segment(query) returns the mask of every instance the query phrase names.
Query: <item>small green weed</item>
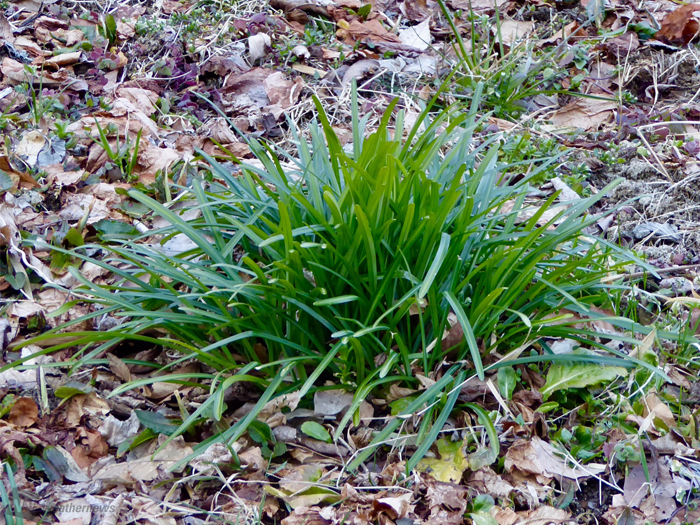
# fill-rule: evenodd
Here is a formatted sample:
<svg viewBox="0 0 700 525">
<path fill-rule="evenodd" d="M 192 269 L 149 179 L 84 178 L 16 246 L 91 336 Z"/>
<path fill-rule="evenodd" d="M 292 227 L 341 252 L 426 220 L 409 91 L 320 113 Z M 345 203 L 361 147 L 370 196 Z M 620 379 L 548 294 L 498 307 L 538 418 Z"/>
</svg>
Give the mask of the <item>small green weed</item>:
<svg viewBox="0 0 700 525">
<path fill-rule="evenodd" d="M 0 462 L 0 470 L 4 471 L 3 479 L 6 479 L 9 487 L 9 494 L 4 482 L 0 480 L 0 503 L 3 507 L 0 510 L 3 514 L 5 525 L 24 525 L 22 511 L 21 500 L 19 494 L 18 488 L 15 482 L 14 473 L 8 462 Z"/>
<path fill-rule="evenodd" d="M 105 151 L 113 166 L 120 171 L 122 177 L 128 182 L 134 182 L 138 179 L 134 171 L 137 161 L 138 152 L 142 131 L 138 131 L 135 142 L 132 144 L 128 136 L 128 131 L 125 131 L 124 142 L 121 142 L 119 135 L 115 128 L 108 126 L 107 131 L 102 128 L 97 119 L 94 120 L 98 131 L 98 138 L 91 137 L 93 141 L 100 145 Z M 116 134 L 116 144 L 113 148 L 108 137 L 112 134 Z M 106 166 L 107 170 L 112 167 Z"/>
</svg>

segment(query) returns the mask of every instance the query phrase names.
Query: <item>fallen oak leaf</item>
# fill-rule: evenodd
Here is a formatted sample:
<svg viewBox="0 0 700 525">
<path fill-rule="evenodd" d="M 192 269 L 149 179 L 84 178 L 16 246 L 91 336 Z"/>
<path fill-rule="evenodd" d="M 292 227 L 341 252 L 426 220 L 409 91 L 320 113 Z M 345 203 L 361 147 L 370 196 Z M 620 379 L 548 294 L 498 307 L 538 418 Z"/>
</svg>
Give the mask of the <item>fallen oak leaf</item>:
<svg viewBox="0 0 700 525">
<path fill-rule="evenodd" d="M 662 22 L 660 30 L 655 34 L 656 38 L 670 44 L 687 45 L 700 34 L 700 4 L 695 3 L 683 6 L 668 14 Z"/>
<path fill-rule="evenodd" d="M 478 13 L 482 13 L 493 12 L 504 4 L 507 0 L 452 0 L 448 4 L 455 10 L 460 10 L 468 12 L 471 11 Z"/>
<path fill-rule="evenodd" d="M 522 440 L 516 440 L 506 454 L 504 465 L 505 470 L 509 472 L 516 470 L 539 477 L 550 479 L 563 477 L 576 480 L 600 474 L 606 470 L 606 465 L 590 463 L 582 466 L 578 465 L 571 467 L 561 453 L 550 444 L 535 436 L 530 441 Z"/>
<path fill-rule="evenodd" d="M 21 397 L 15 401 L 10 411 L 8 418 L 9 423 L 17 427 L 30 427 L 38 421 L 38 407 L 32 398 L 26 397 Z"/>
<path fill-rule="evenodd" d="M 535 22 L 529 21 L 503 20 L 499 28 L 500 36 L 504 45 L 511 47 L 519 41 L 523 39 L 532 32 L 535 26 Z"/>
<path fill-rule="evenodd" d="M 617 107 L 617 103 L 611 99 L 608 100 L 599 98 L 577 98 L 577 99 L 558 110 L 552 115 L 551 120 L 554 125 L 561 128 L 580 128 L 584 130 L 588 130 L 596 128 L 608 120 L 612 114 L 612 110 Z"/>
<path fill-rule="evenodd" d="M 405 518 L 405 516 L 414 511 L 416 505 L 411 505 L 413 494 L 409 492 L 396 497 L 387 497 L 375 499 L 373 502 L 373 508 L 378 511 L 384 511 L 394 520 Z"/>
<path fill-rule="evenodd" d="M 284 11 L 287 20 L 304 24 L 309 22 L 308 14 L 313 14 L 322 16 L 326 18 L 331 18 L 326 8 L 311 1 L 305 0 L 269 0 L 270 7 Z"/>
<path fill-rule="evenodd" d="M 398 36 L 388 31 L 377 19 L 364 22 L 353 20 L 348 24 L 339 24 L 340 28 L 335 35 L 349 45 L 354 45 L 358 40 L 363 42 L 368 40 L 375 44 L 380 43 L 387 43 L 402 44 Z"/>
<path fill-rule="evenodd" d="M 366 60 L 361 60 L 351 65 L 345 72 L 341 81 L 341 85 L 344 87 L 350 84 L 353 79 L 360 79 L 377 71 L 379 67 L 379 63 L 375 60 L 370 59 Z"/>
<path fill-rule="evenodd" d="M 578 30 L 579 26 L 578 22 L 574 21 L 564 27 L 559 31 L 550 37 L 539 41 L 540 46 L 552 45 L 556 44 L 560 41 L 567 40 L 571 37 L 572 33 Z"/>
</svg>

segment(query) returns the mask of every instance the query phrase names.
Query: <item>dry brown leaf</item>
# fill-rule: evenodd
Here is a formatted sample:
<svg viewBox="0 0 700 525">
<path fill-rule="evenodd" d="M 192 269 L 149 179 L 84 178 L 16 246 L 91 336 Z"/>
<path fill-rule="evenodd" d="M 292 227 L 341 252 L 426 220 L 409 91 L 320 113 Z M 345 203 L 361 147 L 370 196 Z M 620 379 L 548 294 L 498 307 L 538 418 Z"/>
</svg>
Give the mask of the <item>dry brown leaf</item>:
<svg viewBox="0 0 700 525">
<path fill-rule="evenodd" d="M 577 201 L 581 199 L 578 193 L 573 190 L 562 180 L 558 177 L 555 177 L 550 181 L 555 191 L 560 191 L 559 198 L 559 202 Z"/>
<path fill-rule="evenodd" d="M 616 66 L 610 64 L 597 59 L 593 64 L 589 64 L 591 87 L 591 93 L 598 94 L 609 93 L 612 83 L 619 85 L 621 81 L 619 76 L 616 72 Z M 589 162 L 595 163 L 595 160 L 589 160 Z M 590 159 L 594 159 L 594 157 L 590 157 Z"/>
<path fill-rule="evenodd" d="M 15 154 L 23 158 L 30 166 L 35 167 L 39 153 L 46 143 L 46 139 L 40 131 L 31 131 L 24 134 L 22 138 L 15 148 Z"/>
<path fill-rule="evenodd" d="M 148 390 L 147 397 L 161 400 L 166 397 L 171 395 L 175 391 L 183 389 L 183 385 L 176 383 L 171 383 L 163 381 L 155 382 L 150 385 Z M 176 374 L 190 374 L 199 372 L 200 368 L 198 361 L 179 368 L 171 373 Z"/>
<path fill-rule="evenodd" d="M 270 36 L 265 33 L 257 33 L 259 34 L 252 35 L 248 38 L 249 56 L 250 62 L 254 63 L 266 56 L 268 49 L 272 46 Z"/>
<path fill-rule="evenodd" d="M 68 29 L 64 27 L 52 27 L 48 24 L 41 24 L 41 20 L 47 20 L 47 17 L 41 17 L 35 24 L 35 31 L 34 36 L 39 42 L 46 43 L 50 43 L 61 48 L 67 47 L 71 47 L 81 42 L 85 39 L 84 33 L 78 29 Z"/>
<path fill-rule="evenodd" d="M 275 72 L 268 76 L 263 82 L 264 88 L 271 105 L 279 105 L 283 110 L 287 110 L 297 102 L 303 85 L 303 80 L 299 77 L 293 82 L 285 79 L 284 74 L 280 72 Z"/>
<path fill-rule="evenodd" d="M 578 22 L 574 21 L 567 25 L 559 31 L 550 37 L 539 41 L 540 46 L 549 45 L 553 45 L 558 43 L 566 38 L 567 40 L 573 32 L 577 30 L 579 26 Z"/>
<path fill-rule="evenodd" d="M 76 434 L 78 441 L 77 445 L 70 453 L 80 467 L 85 469 L 94 463 L 99 459 L 106 456 L 109 450 L 109 446 L 105 441 L 99 432 L 81 427 Z"/>
<path fill-rule="evenodd" d="M 186 445 L 182 436 L 178 436 L 165 447 L 154 455 L 149 454 L 140 459 L 108 465 L 97 471 L 93 476 L 93 480 L 102 480 L 119 484 L 140 486 L 140 482 L 149 481 L 171 479 L 175 471 L 171 470 L 175 464 L 193 453 L 192 449 Z M 158 449 L 168 436 L 160 435 L 157 444 Z"/>
<path fill-rule="evenodd" d="M 517 125 L 517 124 L 495 117 L 489 117 L 488 120 L 489 124 L 496 125 L 500 131 L 512 131 Z"/>
<path fill-rule="evenodd" d="M 676 429 L 674 428 L 659 439 L 650 440 L 660 455 L 695 456 L 696 450 L 689 447 L 684 436 Z"/>
<path fill-rule="evenodd" d="M 144 125 L 139 121 L 127 118 L 128 111 L 125 110 L 123 103 L 119 108 L 116 116 L 111 113 L 99 113 L 84 117 L 80 120 L 69 125 L 66 129 L 68 132 L 75 133 L 78 138 L 84 139 L 90 137 L 99 137 L 99 132 L 97 124 L 101 127 L 106 136 L 112 138 L 118 135 L 123 142 L 128 129 L 128 139 L 134 142 L 139 131 L 142 131 L 143 139 L 154 128 L 157 135 L 157 130 L 153 121 L 148 125 Z M 136 109 L 130 102 L 123 98 L 116 99 L 127 103 L 135 110 Z M 142 140 L 141 145 L 147 142 Z"/>
<path fill-rule="evenodd" d="M 55 525 L 84 525 L 90 523 L 93 518 L 93 506 L 84 498 L 74 498 L 57 506 L 55 513 L 56 519 L 61 520 Z"/>
<path fill-rule="evenodd" d="M 8 416 L 8 422 L 15 426 L 23 428 L 30 427 L 38 421 L 38 408 L 34 400 L 28 397 L 21 397 L 16 400 L 11 409 Z"/>
<path fill-rule="evenodd" d="M 323 79 L 328 73 L 328 72 L 309 66 L 302 64 L 296 63 L 292 65 L 292 69 L 301 73 L 309 75 L 319 79 Z"/>
<path fill-rule="evenodd" d="M 568 511 L 549 506 L 543 506 L 531 511 L 522 511 L 517 513 L 519 518 L 518 523 L 525 523 L 528 525 L 552 525 L 561 524 L 569 521 L 570 515 Z"/>
<path fill-rule="evenodd" d="M 666 16 L 661 24 L 660 30 L 656 33 L 655 38 L 674 45 L 687 45 L 700 34 L 700 4 L 695 3 L 681 6 L 677 9 Z"/>
<path fill-rule="evenodd" d="M 537 437 L 533 437 L 530 441 L 522 440 L 515 441 L 506 454 L 504 465 L 505 469 L 509 472 L 516 470 L 535 476 L 543 481 L 554 478 L 566 478 L 576 480 L 600 474 L 606 470 L 605 465 L 587 464 L 580 467 L 569 467 L 567 459 L 550 444 Z"/>
<path fill-rule="evenodd" d="M 389 388 L 389 392 L 386 396 L 386 402 L 390 403 L 398 399 L 404 398 L 409 396 L 416 392 L 417 390 L 412 389 L 398 386 L 398 383 L 392 383 Z"/>
<path fill-rule="evenodd" d="M 253 447 L 243 452 L 239 453 L 238 456 L 241 462 L 241 464 L 246 466 L 251 469 L 259 471 L 267 469 L 267 463 L 263 457 L 260 447 Z"/>
<path fill-rule="evenodd" d="M 15 40 L 12 29 L 3 11 L 0 11 L 0 39 L 4 40 L 10 44 L 13 44 Z"/>
<path fill-rule="evenodd" d="M 70 53 L 65 53 L 54 56 L 44 61 L 44 65 L 53 67 L 57 68 L 79 63 L 82 52 L 80 51 Z"/>
<path fill-rule="evenodd" d="M 239 57 L 235 55 L 230 56 L 216 55 L 210 58 L 200 66 L 202 73 L 211 73 L 219 76 L 224 77 L 231 73 L 239 74 L 250 69 L 248 65 Z"/>
<path fill-rule="evenodd" d="M 468 12 L 472 9 L 474 12 L 483 13 L 495 11 L 495 7 L 499 8 L 507 2 L 507 0 L 484 0 L 452 0 L 448 2 L 451 7 L 456 10 L 462 10 Z"/>
<path fill-rule="evenodd" d="M 658 418 L 669 428 L 676 427 L 677 425 L 675 417 L 670 409 L 657 395 L 652 393 L 646 396 L 645 401 L 644 411 L 643 415 L 646 417 L 653 413 L 653 417 Z"/>
<path fill-rule="evenodd" d="M 463 523 L 463 517 L 467 507 L 467 490 L 463 487 L 457 484 L 442 482 L 430 482 L 426 495 L 430 511 L 430 515 L 427 521 L 427 525 L 444 525 L 459 524 Z"/>
<path fill-rule="evenodd" d="M 489 494 L 495 498 L 508 498 L 514 488 L 509 482 L 505 480 L 488 467 L 484 467 L 477 471 L 471 473 L 468 484 L 468 486 L 474 488 L 480 493 L 484 493 Z"/>
<path fill-rule="evenodd" d="M 393 521 L 404 518 L 415 509 L 415 505 L 411 505 L 413 495 L 412 492 L 408 492 L 397 497 L 389 497 L 379 498 L 373 501 L 373 508 L 378 511 L 385 511 Z"/>
<path fill-rule="evenodd" d="M 159 98 L 158 94 L 150 90 L 136 87 L 120 87 L 117 91 L 118 96 L 127 100 L 132 103 L 135 108 L 145 114 L 151 116 L 156 110 L 155 105 Z"/>
<path fill-rule="evenodd" d="M 87 194 L 67 194 L 64 206 L 58 214 L 63 219 L 70 221 L 80 221 L 84 216 L 86 211 L 91 207 L 87 222 L 90 225 L 103 219 L 111 217 L 113 203 L 104 201 Z"/>
<path fill-rule="evenodd" d="M 282 525 L 331 525 L 332 521 L 321 516 L 321 508 L 317 506 L 311 507 L 302 507 L 296 508 L 285 518 L 281 522 Z"/>
<path fill-rule="evenodd" d="M 312 0 L 270 0 L 269 5 L 275 9 L 283 10 L 288 21 L 304 24 L 309 22 L 308 14 L 314 14 L 329 18 L 329 14 L 325 7 L 317 4 Z"/>
<path fill-rule="evenodd" d="M 97 416 L 106 416 L 110 410 L 109 405 L 94 392 L 85 395 L 81 394 L 72 396 L 66 404 L 64 415 L 61 421 L 66 428 L 75 428 L 79 426 L 84 415 Z"/>
<path fill-rule="evenodd" d="M 406 0 L 399 5 L 399 8 L 405 17 L 412 22 L 421 22 L 430 16 L 431 12 L 426 0 Z"/>
<path fill-rule="evenodd" d="M 490 515 L 494 518 L 499 525 L 515 525 L 520 519 L 517 513 L 509 507 L 503 508 L 494 505 L 489 511 Z"/>
<path fill-rule="evenodd" d="M 279 396 L 266 403 L 256 418 L 265 422 L 272 427 L 278 426 L 284 422 L 285 418 L 281 411 L 282 408 L 286 407 L 293 411 L 297 406 L 300 400 L 300 396 L 298 391 Z"/>
<path fill-rule="evenodd" d="M 640 46 L 639 39 L 636 33 L 629 31 L 617 37 L 610 39 L 596 47 L 596 49 L 601 49 L 606 51 L 611 55 L 619 59 L 624 59 L 637 50 Z"/>
<path fill-rule="evenodd" d="M 622 502 L 618 505 L 615 504 L 615 495 L 613 498 L 613 503 L 603 516 L 607 523 L 614 523 L 622 525 L 626 525 L 640 523 L 645 523 L 646 518 L 642 512 L 637 509 L 633 509 Z"/>
<path fill-rule="evenodd" d="M 419 24 L 407 28 L 400 31 L 398 36 L 402 44 L 424 51 L 428 49 L 432 42 L 432 37 L 430 29 L 430 19 L 427 19 Z"/>
<path fill-rule="evenodd" d="M 127 365 L 118 357 L 112 353 L 108 353 L 107 356 L 110 369 L 114 375 L 120 379 L 125 382 L 131 381 L 131 374 Z"/>
<path fill-rule="evenodd" d="M 354 18 L 349 24 L 345 24 L 347 27 L 340 26 L 336 34 L 339 39 L 343 40 L 349 45 L 354 45 L 356 41 L 370 41 L 373 43 L 390 43 L 401 44 L 400 39 L 395 34 L 391 33 L 382 25 L 380 21 L 375 19 L 362 22 Z"/>
<path fill-rule="evenodd" d="M 598 127 L 605 122 L 609 120 L 612 115 L 612 110 L 618 106 L 614 100 L 602 100 L 599 98 L 576 98 L 575 100 L 557 111 L 552 115 L 551 120 L 554 125 L 560 128 L 579 128 L 587 131 Z"/>
<path fill-rule="evenodd" d="M 351 65 L 345 72 L 342 79 L 341 84 L 344 87 L 350 84 L 353 79 L 360 79 L 377 71 L 379 65 L 376 60 L 361 60 Z"/>
<path fill-rule="evenodd" d="M 624 500 L 631 507 L 638 507 L 646 516 L 648 520 L 654 523 L 662 523 L 668 521 L 675 514 L 677 507 L 675 496 L 678 491 L 690 489 L 690 482 L 675 476 L 671 473 L 671 458 L 667 456 L 648 462 L 646 470 L 643 465 L 636 465 L 626 476 L 624 486 Z"/>
<path fill-rule="evenodd" d="M 503 44 L 507 46 L 511 47 L 519 41 L 523 40 L 534 29 L 535 23 L 531 21 L 525 21 L 505 20 L 501 22 L 500 31 Z"/>
<path fill-rule="evenodd" d="M 13 182 L 10 192 L 19 186 L 33 188 L 42 187 L 29 173 L 17 171 L 14 169 L 6 156 L 0 154 L 0 170 L 1 170 L 8 174 Z M 0 246 L 2 242 L 0 238 Z"/>
<path fill-rule="evenodd" d="M 222 118 L 214 118 L 216 119 L 211 119 L 199 130 L 204 134 L 215 141 L 222 144 L 229 144 L 237 142 L 237 138 L 227 121 Z"/>
<path fill-rule="evenodd" d="M 81 171 L 65 171 L 63 164 L 51 164 L 53 165 L 43 166 L 42 170 L 46 172 L 47 176 L 47 181 L 49 186 L 57 184 L 64 186 L 73 185 L 80 181 L 85 172 Z"/>
<path fill-rule="evenodd" d="M 325 60 L 335 60 L 339 58 L 341 54 L 341 52 L 336 50 L 331 50 L 324 48 L 322 48 L 322 58 Z"/>
<path fill-rule="evenodd" d="M 143 133 L 147 135 L 149 131 L 156 138 L 159 131 L 155 123 L 151 120 L 147 114 L 142 111 L 130 100 L 126 98 L 121 97 L 114 100 L 108 113 L 114 117 L 125 119 L 124 126 L 126 130 L 128 128 L 131 133 L 137 133 L 139 129 L 144 129 Z"/>
<path fill-rule="evenodd" d="M 159 171 L 167 170 L 172 164 L 182 159 L 182 157 L 176 150 L 169 148 L 162 148 L 146 142 L 145 147 L 140 147 L 137 157 L 138 161 L 137 172 L 138 170 L 138 181 L 146 185 L 150 184 L 154 182 Z"/>
</svg>

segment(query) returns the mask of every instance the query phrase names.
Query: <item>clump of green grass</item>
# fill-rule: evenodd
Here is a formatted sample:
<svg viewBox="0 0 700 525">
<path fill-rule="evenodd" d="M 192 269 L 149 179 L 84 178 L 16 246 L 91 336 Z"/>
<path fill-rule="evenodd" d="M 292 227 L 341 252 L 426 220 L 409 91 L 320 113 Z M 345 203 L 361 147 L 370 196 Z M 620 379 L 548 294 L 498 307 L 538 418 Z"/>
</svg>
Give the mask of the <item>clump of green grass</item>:
<svg viewBox="0 0 700 525">
<path fill-rule="evenodd" d="M 337 438 L 359 415 L 360 401 L 391 381 L 418 387 L 416 372 L 438 379 L 403 411 L 407 416 L 421 409 L 423 417 L 410 469 L 427 450 L 452 410 L 462 383 L 474 374 L 484 377 L 483 356 L 531 347 L 530 354 L 504 363 L 508 365 L 565 359 L 632 366 L 640 362 L 602 354 L 560 356 L 537 352 L 537 341 L 550 337 L 568 337 L 603 349 L 592 330 L 578 329 L 561 309 L 585 313 L 591 305 L 605 306 L 617 288 L 602 279 L 631 260 L 631 254 L 582 232 L 597 220 L 588 211 L 611 187 L 558 212 L 546 221 L 543 216 L 554 209 L 556 195 L 543 202 L 529 219 L 522 218 L 530 180 L 538 175 L 538 168 L 516 184 L 505 181 L 498 167 L 498 148 L 493 142 L 473 142 L 473 132 L 483 124 L 477 116 L 480 92 L 477 88 L 470 111 L 458 106 L 431 114 L 434 98 L 411 129 L 404 130 L 402 113 L 391 104 L 377 129 L 369 135 L 353 96 L 353 151 L 345 152 L 317 100 L 319 124 L 311 128 L 309 144 L 298 139 L 298 158 L 280 158 L 271 147 L 251 139 L 250 146 L 263 168 L 241 163 L 238 176 L 202 152 L 214 182 L 195 178 L 185 190 L 202 216 L 186 222 L 178 213 L 133 189 L 129 194 L 172 225 L 156 232 L 166 240 L 177 234 L 187 236 L 194 248 L 173 256 L 137 238 L 109 246 L 90 246 L 108 254 L 94 261 L 82 247 L 69 253 L 109 269 L 118 279 L 111 285 L 92 284 L 74 268 L 71 273 L 84 284 L 81 294 L 102 308 L 86 317 L 108 314 L 125 318 L 124 323 L 106 332 L 75 333 L 76 340 L 43 351 L 77 346 L 76 366 L 89 363 L 100 353 L 132 338 L 176 349 L 183 356 L 163 368 L 170 371 L 192 357 L 208 367 L 202 374 L 172 374 L 130 383 L 112 394 L 158 380 L 191 385 L 196 378 L 210 382 L 210 398 L 185 420 L 173 437 L 206 418 L 223 423 L 225 390 L 239 380 L 259 385 L 261 396 L 251 413 L 199 447 L 216 440 L 233 441 L 242 435 L 268 400 L 297 390 L 302 398 L 330 378 L 336 386 L 356 392 L 355 402 L 335 433 Z M 401 417 L 391 420 L 350 466 L 356 466 L 401 425 Z M 443 336 L 454 324 L 465 334 L 449 347 Z M 294 163 L 295 169 L 283 169 L 281 160 Z"/>
<path fill-rule="evenodd" d="M 3 512 L 4 522 L 8 525 L 24 525 L 22 511 L 22 507 L 18 489 L 16 484 L 13 470 L 7 462 L 0 462 L 0 469 L 3 473 L 3 478 L 7 480 L 8 489 L 7 490 L 4 482 L 0 480 L 0 512 Z"/>
</svg>

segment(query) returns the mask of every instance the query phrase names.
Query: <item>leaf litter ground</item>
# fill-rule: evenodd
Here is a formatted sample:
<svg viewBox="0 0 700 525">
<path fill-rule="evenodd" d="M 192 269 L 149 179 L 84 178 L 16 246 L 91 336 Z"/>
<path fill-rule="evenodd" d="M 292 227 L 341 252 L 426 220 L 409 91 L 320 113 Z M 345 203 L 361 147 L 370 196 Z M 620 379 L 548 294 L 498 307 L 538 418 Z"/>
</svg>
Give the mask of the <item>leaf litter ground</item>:
<svg viewBox="0 0 700 525">
<path fill-rule="evenodd" d="M 647 389 L 633 401 L 623 371 L 554 364 L 548 371 L 522 365 L 463 385 L 459 402 L 477 404 L 494 414 L 499 444 L 498 460 L 484 459 L 495 450 L 479 420 L 464 412 L 449 421 L 430 454 L 408 478 L 404 472 L 410 443 L 396 439 L 355 474 L 345 470 L 348 460 L 415 392 L 397 384 L 362 404 L 357 428 L 333 443 L 328 433 L 348 408 L 353 392 L 321 391 L 309 402 L 290 396 L 270 402 L 246 436 L 229 447 L 217 444 L 184 468 L 176 464 L 191 454 L 191 446 L 220 430 L 211 424 L 159 447 L 174 430 L 174 421 L 199 406 L 207 394 L 201 387 L 155 382 L 110 398 L 123 383 L 151 376 L 150 362 L 165 364 L 179 357 L 154 346 L 126 342 L 96 366 L 68 374 L 58 365 L 71 357 L 73 348 L 36 360 L 40 368 L 0 373 L 1 458 L 14 469 L 3 479 L 8 501 L 20 500 L 25 523 L 150 523 L 279 522 L 294 524 L 383 523 L 695 523 L 699 518 L 694 494 L 699 486 L 696 347 L 654 343 L 653 337 L 623 350 L 661 362 L 672 383 L 636 376 Z M 174 2 L 101 4 L 25 0 L 0 4 L 0 107 L 4 144 L 0 160 L 0 221 L 3 364 L 40 350 L 36 345 L 17 350 L 23 340 L 86 313 L 86 307 L 59 290 L 40 286 L 49 281 L 69 289 L 77 284 L 57 254 L 28 248 L 21 239 L 35 235 L 65 246 L 80 245 L 83 230 L 93 238 L 141 233 L 163 225 L 124 193 L 135 186 L 162 200 L 177 189 L 166 180 L 185 181 L 197 148 L 221 158 L 250 158 L 250 150 L 238 133 L 259 136 L 294 156 L 293 125 L 305 135 L 315 115 L 311 94 L 320 98 L 342 143 L 350 143 L 350 88 L 354 80 L 371 131 L 394 96 L 410 121 L 458 61 L 445 14 L 435 2 L 267 2 L 213 3 Z M 620 175 L 626 181 L 600 204 L 602 210 L 626 203 L 589 233 L 634 248 L 660 270 L 661 279 L 645 280 L 617 306 L 646 324 L 693 331 L 698 309 L 666 308 L 668 297 L 696 298 L 700 260 L 699 75 L 697 4 L 613 2 L 498 2 L 498 19 L 490 2 L 452 0 L 447 6 L 468 46 L 471 36 L 501 31 L 504 56 L 538 60 L 554 45 L 560 50 L 546 72 L 554 92 L 507 91 L 488 66 L 480 69 L 492 118 L 480 137 L 500 136 L 503 161 L 516 179 L 524 170 L 514 163 L 562 153 L 561 161 L 532 195 L 533 208 L 557 190 L 563 202 L 590 194 Z M 260 394 L 251 384 L 237 383 L 226 394 L 228 422 L 243 416 Z M 110 280 L 101 268 L 86 262 L 80 272 L 91 281 Z M 446 104 L 469 95 L 458 82 L 443 97 Z M 554 352 L 575 352 L 572 340 L 551 341 Z M 178 371 L 196 380 L 198 365 L 188 362 Z M 109 316 L 82 328 L 109 329 Z M 616 328 L 600 322 L 601 341 Z M 419 420 L 408 420 L 403 428 L 410 436 Z M 593 95 L 596 99 L 572 96 L 567 90 Z M 437 378 L 423 377 L 423 389 Z M 168 249 L 187 250 L 174 241 Z"/>
</svg>

